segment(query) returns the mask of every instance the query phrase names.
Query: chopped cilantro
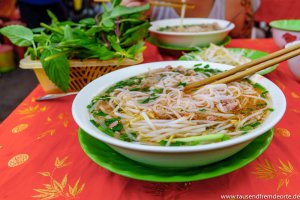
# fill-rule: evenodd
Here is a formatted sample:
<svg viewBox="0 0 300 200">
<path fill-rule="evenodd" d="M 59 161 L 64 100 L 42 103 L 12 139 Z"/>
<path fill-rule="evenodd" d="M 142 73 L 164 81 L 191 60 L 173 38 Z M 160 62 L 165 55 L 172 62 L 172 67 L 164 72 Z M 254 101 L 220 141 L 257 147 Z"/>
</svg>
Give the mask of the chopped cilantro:
<svg viewBox="0 0 300 200">
<path fill-rule="evenodd" d="M 200 64 L 195 64 L 194 67 L 198 67 L 202 65 L 202 63 L 198 63 Z"/>
<path fill-rule="evenodd" d="M 114 132 L 110 129 L 105 127 L 103 127 L 94 120 L 90 120 L 90 121 L 96 128 L 97 126 L 97 130 L 98 129 L 104 133 L 110 136 L 114 136 Z"/>
<path fill-rule="evenodd" d="M 120 117 L 116 117 L 116 118 L 105 119 L 104 122 L 104 124 L 108 127 L 113 123 L 116 121 L 118 121 L 118 124 L 111 128 L 110 130 L 115 131 L 120 131 L 123 127 L 123 126 L 119 120 L 120 120 Z"/>
<path fill-rule="evenodd" d="M 127 134 L 129 133 L 124 133 L 120 135 L 119 139 L 125 141 L 130 142 L 135 141 L 127 135 L 129 135 L 129 134 L 135 137 L 136 137 L 136 133 L 132 132 L 134 133 L 131 133 Z"/>
<path fill-rule="evenodd" d="M 201 68 L 198 67 L 194 68 L 194 70 L 195 72 L 199 72 L 203 73 L 207 75 L 206 73 L 210 73 L 215 74 L 221 72 L 221 70 L 209 68 Z"/>
<path fill-rule="evenodd" d="M 177 85 L 179 86 L 183 86 L 184 87 L 188 84 L 185 82 L 181 82 Z"/>
<path fill-rule="evenodd" d="M 131 91 L 137 91 L 148 92 L 149 91 L 149 87 L 146 87 L 142 88 L 133 88 L 129 90 Z"/>
<path fill-rule="evenodd" d="M 114 90 L 118 88 L 122 88 L 126 86 L 138 85 L 142 82 L 143 78 L 139 77 L 133 77 L 126 80 L 122 81 L 121 81 L 117 83 L 111 87 L 107 89 L 106 93 L 110 93 L 114 91 Z"/>
<path fill-rule="evenodd" d="M 268 105 L 265 103 L 260 103 L 255 105 L 258 107 L 262 107 Z"/>
<path fill-rule="evenodd" d="M 151 96 L 145 99 L 139 101 L 139 103 L 143 104 L 148 103 L 151 101 L 152 101 L 158 98 L 160 96 L 153 96 L 156 94 L 153 95 L 152 93 Z"/>
<path fill-rule="evenodd" d="M 96 110 L 98 111 L 94 111 L 92 112 L 93 116 L 104 116 L 108 115 L 101 110 Z"/>
<path fill-rule="evenodd" d="M 262 92 L 260 96 L 264 98 L 266 98 L 268 93 L 268 91 L 263 91 L 265 92 Z"/>
<path fill-rule="evenodd" d="M 242 112 L 240 113 L 244 114 L 248 114 L 254 110 L 253 108 L 246 108 L 240 111 Z"/>
<path fill-rule="evenodd" d="M 162 88 L 156 88 L 152 91 L 155 93 L 160 94 L 162 93 L 164 89 Z"/>
</svg>

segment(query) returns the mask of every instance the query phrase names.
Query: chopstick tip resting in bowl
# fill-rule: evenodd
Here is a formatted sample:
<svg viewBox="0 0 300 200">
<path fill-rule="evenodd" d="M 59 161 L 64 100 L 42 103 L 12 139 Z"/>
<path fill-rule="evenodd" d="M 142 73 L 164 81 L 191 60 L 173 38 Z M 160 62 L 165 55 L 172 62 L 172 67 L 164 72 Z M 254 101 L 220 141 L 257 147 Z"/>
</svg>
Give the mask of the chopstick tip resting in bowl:
<svg viewBox="0 0 300 200">
<path fill-rule="evenodd" d="M 257 59 L 245 64 L 236 67 L 232 69 L 216 75 L 210 77 L 197 82 L 192 83 L 187 85 L 184 89 L 185 94 L 186 93 L 190 93 L 198 88 L 207 84 L 216 84 L 227 83 L 244 78 L 245 77 L 253 74 L 268 67 L 272 66 L 279 63 L 289 59 L 298 55 L 300 55 L 300 44 L 298 44 L 291 47 L 277 51 L 261 58 Z"/>
</svg>

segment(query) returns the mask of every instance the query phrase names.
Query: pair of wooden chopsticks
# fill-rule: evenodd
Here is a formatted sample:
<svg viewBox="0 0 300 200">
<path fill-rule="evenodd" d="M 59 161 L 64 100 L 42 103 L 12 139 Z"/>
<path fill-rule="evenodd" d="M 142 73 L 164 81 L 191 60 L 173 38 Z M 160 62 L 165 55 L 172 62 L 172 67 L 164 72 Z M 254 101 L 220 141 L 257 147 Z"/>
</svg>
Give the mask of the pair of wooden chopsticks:
<svg viewBox="0 0 300 200">
<path fill-rule="evenodd" d="M 150 0 L 149 3 L 154 6 L 162 6 L 167 7 L 180 8 L 184 5 L 186 5 L 186 8 L 189 9 L 194 9 L 196 5 L 183 2 L 180 2 L 172 0 L 162 0 L 164 1 L 156 0 Z"/>
<path fill-rule="evenodd" d="M 263 57 L 237 67 L 219 74 L 213 76 L 203 80 L 190 84 L 185 87 L 184 92 L 189 93 L 198 88 L 206 84 L 217 84 L 226 83 L 241 79 L 245 77 L 253 74 L 268 67 L 272 66 L 279 63 L 289 59 L 298 55 L 300 55 L 300 44 L 297 44 L 285 49 L 280 50 Z"/>
</svg>

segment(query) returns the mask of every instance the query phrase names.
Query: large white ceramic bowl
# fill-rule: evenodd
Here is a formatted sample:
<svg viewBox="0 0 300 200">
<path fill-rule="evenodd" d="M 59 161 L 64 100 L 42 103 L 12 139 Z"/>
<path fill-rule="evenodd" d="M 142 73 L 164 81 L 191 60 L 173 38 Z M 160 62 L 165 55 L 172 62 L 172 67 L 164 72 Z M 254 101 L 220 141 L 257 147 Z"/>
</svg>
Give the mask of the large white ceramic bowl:
<svg viewBox="0 0 300 200">
<path fill-rule="evenodd" d="M 220 30 L 214 31 L 190 33 L 191 32 L 177 32 L 159 31 L 158 29 L 162 27 L 171 26 L 177 26 L 181 24 L 181 18 L 176 18 L 174 19 L 168 19 L 155 21 L 151 22 L 152 25 L 149 30 L 152 37 L 161 44 L 174 46 L 179 47 L 188 47 L 205 46 L 211 43 L 218 43 L 225 39 L 228 33 L 236 26 L 228 21 L 224 20 L 204 18 L 183 18 L 183 25 L 206 24 L 210 24 L 215 22 L 219 24 L 222 29 Z"/>
<path fill-rule="evenodd" d="M 284 20 L 279 20 L 273 21 L 269 24 L 272 28 L 273 39 L 279 48 L 284 48 L 287 43 L 290 43 L 297 40 L 300 40 L 300 20 L 292 19 L 288 19 Z"/>
<path fill-rule="evenodd" d="M 297 57 L 294 57 L 288 60 L 288 66 L 290 70 L 298 81 L 300 81 L 300 56 L 295 56 Z M 300 43 L 300 40 L 296 41 L 289 43 L 285 45 L 285 48 L 287 48 Z"/>
<path fill-rule="evenodd" d="M 77 124 L 86 132 L 93 137 L 107 144 L 116 151 L 125 156 L 136 161 L 143 163 L 160 167 L 179 168 L 184 168 L 204 165 L 216 162 L 226 158 L 236 153 L 246 146 L 254 139 L 270 129 L 281 119 L 285 111 L 286 105 L 286 101 L 284 96 L 280 89 L 271 81 L 259 75 L 255 75 L 251 77 L 251 80 L 260 84 L 268 90 L 272 100 L 275 109 L 267 118 L 263 124 L 256 129 L 248 133 L 237 138 L 217 143 L 194 146 L 187 146 L 173 147 L 144 145 L 126 142 L 113 138 L 98 130 L 90 121 L 87 106 L 93 98 L 100 93 L 104 92 L 108 87 L 120 81 L 146 72 L 150 69 L 157 69 L 170 65 L 175 67 L 181 65 L 188 68 L 191 68 L 200 61 L 167 61 L 165 62 L 158 62 L 142 64 L 118 70 L 102 76 L 90 83 L 80 91 L 74 100 L 72 107 L 72 114 Z M 201 62 L 202 63 L 209 64 L 214 68 L 225 70 L 232 68 L 230 66 L 222 64 Z"/>
</svg>

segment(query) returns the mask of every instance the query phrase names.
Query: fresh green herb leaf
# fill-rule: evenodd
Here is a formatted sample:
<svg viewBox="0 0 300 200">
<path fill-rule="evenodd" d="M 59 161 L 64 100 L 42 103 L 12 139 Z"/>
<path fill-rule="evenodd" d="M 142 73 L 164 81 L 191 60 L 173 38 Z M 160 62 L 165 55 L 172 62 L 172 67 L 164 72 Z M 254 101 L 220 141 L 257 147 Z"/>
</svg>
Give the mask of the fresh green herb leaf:
<svg viewBox="0 0 300 200">
<path fill-rule="evenodd" d="M 123 126 L 119 120 L 120 120 L 120 117 L 116 117 L 118 118 L 114 118 L 106 119 L 104 121 L 104 125 L 105 123 L 106 127 L 108 127 L 113 123 L 117 121 L 118 123 L 110 129 L 113 131 L 118 131 L 122 130 Z"/>
<path fill-rule="evenodd" d="M 274 110 L 274 108 L 269 108 L 268 110 L 271 112 L 275 111 Z"/>
<path fill-rule="evenodd" d="M 267 92 L 268 92 L 263 86 L 258 83 L 254 83 L 256 84 L 252 84 L 254 88 L 255 88 L 261 91 L 262 93 Z"/>
<path fill-rule="evenodd" d="M 268 91 L 263 91 L 265 92 L 262 92 L 260 96 L 264 98 L 266 98 L 268 93 Z"/>
<path fill-rule="evenodd" d="M 64 31 L 64 39 L 67 40 L 72 40 L 73 38 L 72 30 L 70 26 L 68 25 L 66 25 Z"/>
<path fill-rule="evenodd" d="M 113 137 L 115 133 L 110 129 L 103 127 L 94 120 L 90 120 L 91 123 L 99 130 L 108 135 Z"/>
<path fill-rule="evenodd" d="M 205 109 L 201 109 L 198 111 L 203 112 L 208 111 Z"/>
<path fill-rule="evenodd" d="M 202 65 L 202 63 L 198 63 L 200 64 L 195 64 L 194 67 L 198 67 Z"/>
<path fill-rule="evenodd" d="M 112 0 L 112 2 L 111 2 L 113 7 L 115 7 L 119 5 L 121 5 L 119 4 L 123 1 L 121 0 Z"/>
<path fill-rule="evenodd" d="M 159 94 L 163 93 L 163 90 L 165 89 L 161 88 L 155 88 L 153 91 L 154 93 Z"/>
<path fill-rule="evenodd" d="M 92 112 L 93 116 L 105 116 L 109 115 L 105 113 L 101 110 L 97 110 L 99 111 L 94 111 Z"/>
<path fill-rule="evenodd" d="M 139 103 L 143 104 L 148 103 L 151 101 L 155 100 L 160 96 L 156 96 L 152 95 L 151 96 L 145 99 L 139 101 Z"/>
<path fill-rule="evenodd" d="M 83 24 L 91 26 L 96 24 L 96 22 L 94 18 L 86 18 L 81 20 L 78 22 L 81 24 Z"/>
<path fill-rule="evenodd" d="M 215 74 L 221 72 L 221 70 L 209 68 L 199 68 L 197 67 L 193 69 L 195 70 L 193 71 L 197 72 L 206 73 L 210 73 Z"/>
<path fill-rule="evenodd" d="M 118 6 L 114 7 L 114 8 L 111 13 L 109 17 L 110 18 L 114 18 L 120 16 L 127 15 L 131 14 L 145 11 L 149 9 L 150 7 L 150 5 L 148 4 L 144 4 L 146 5 L 134 7 Z"/>
<path fill-rule="evenodd" d="M 258 107 L 263 107 L 268 105 L 265 103 L 260 103 L 255 105 Z"/>
<path fill-rule="evenodd" d="M 242 114 L 247 114 L 251 113 L 254 109 L 252 108 L 246 108 L 242 110 L 241 111 Z"/>
<path fill-rule="evenodd" d="M 49 10 L 47 10 L 47 13 L 50 18 L 51 18 L 51 22 L 53 23 L 57 23 L 58 21 L 57 17 L 53 14 L 55 13 L 53 13 Z"/>
<path fill-rule="evenodd" d="M 177 85 L 179 86 L 183 86 L 184 87 L 188 84 L 185 82 L 181 82 Z"/>
<path fill-rule="evenodd" d="M 33 43 L 33 33 L 30 29 L 20 25 L 9 25 L 11 26 L 6 26 L 0 29 L 0 33 L 7 37 L 12 43 L 18 46 L 23 46 L 23 47 L 32 45 Z"/>
<path fill-rule="evenodd" d="M 129 79 L 124 81 L 121 81 L 117 83 L 113 86 L 109 88 L 106 92 L 106 93 L 110 93 L 116 89 L 118 88 L 122 88 L 126 86 L 130 86 L 137 85 L 141 84 L 141 83 L 143 79 L 144 78 L 135 77 L 133 77 Z"/>
<path fill-rule="evenodd" d="M 49 79 L 59 87 L 62 91 L 67 92 L 69 81 L 69 75 L 70 71 L 69 67 L 69 63 L 66 55 L 62 54 L 59 53 L 62 53 L 61 52 L 55 49 L 48 49 L 43 51 L 41 58 L 42 65 Z M 54 58 L 56 59 L 47 59 L 51 56 L 59 55 L 57 54 L 61 54 L 60 55 L 56 57 Z"/>
<path fill-rule="evenodd" d="M 149 91 L 149 87 L 146 87 L 142 88 L 133 88 L 129 90 L 131 91 L 137 91 L 148 92 Z"/>
</svg>

